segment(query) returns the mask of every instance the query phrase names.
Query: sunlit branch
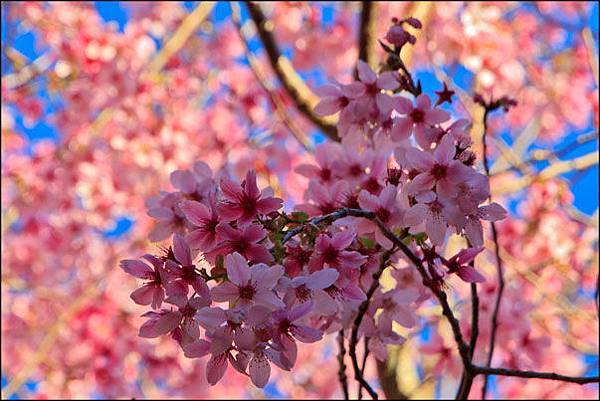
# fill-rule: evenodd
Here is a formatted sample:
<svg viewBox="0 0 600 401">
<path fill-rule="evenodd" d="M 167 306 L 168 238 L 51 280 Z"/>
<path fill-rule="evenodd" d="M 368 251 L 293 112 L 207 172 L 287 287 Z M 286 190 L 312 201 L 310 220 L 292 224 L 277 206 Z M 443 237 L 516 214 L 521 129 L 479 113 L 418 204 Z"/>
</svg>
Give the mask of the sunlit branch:
<svg viewBox="0 0 600 401">
<path fill-rule="evenodd" d="M 309 140 L 301 129 L 289 115 L 286 111 L 286 107 L 284 101 L 268 81 L 266 77 L 262 73 L 258 62 L 250 50 L 248 43 L 248 39 L 245 34 L 240 19 L 239 6 L 234 3 L 230 3 L 232 14 L 232 18 L 236 26 L 241 39 L 244 45 L 246 57 L 249 63 L 250 67 L 258 81 L 268 95 L 276 112 L 279 117 L 299 143 L 301 144 L 306 151 L 312 151 L 312 146 Z"/>
<path fill-rule="evenodd" d="M 318 102 L 318 98 L 303 81 L 293 67 L 288 59 L 282 55 L 277 43 L 273 34 L 273 22 L 266 18 L 259 5 L 253 2 L 248 2 L 247 4 L 250 15 L 256 26 L 259 36 L 272 67 L 275 73 L 288 94 L 293 101 L 297 109 L 322 130 L 327 136 L 333 140 L 339 141 L 334 123 L 331 119 L 326 119 L 321 117 L 314 112 L 314 108 Z"/>
<path fill-rule="evenodd" d="M 361 3 L 362 10 L 361 11 L 359 31 L 358 50 L 358 59 L 366 62 L 371 68 L 375 68 L 376 58 L 377 41 L 376 34 L 377 12 L 377 2 L 363 1 Z"/>
</svg>

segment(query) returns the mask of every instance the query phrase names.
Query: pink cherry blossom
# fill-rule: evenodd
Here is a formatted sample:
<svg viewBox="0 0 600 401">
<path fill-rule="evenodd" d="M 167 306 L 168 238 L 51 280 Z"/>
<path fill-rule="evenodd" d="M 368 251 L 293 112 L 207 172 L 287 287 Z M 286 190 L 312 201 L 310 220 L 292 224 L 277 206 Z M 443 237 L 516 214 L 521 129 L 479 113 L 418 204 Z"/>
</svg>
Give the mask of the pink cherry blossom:
<svg viewBox="0 0 600 401">
<path fill-rule="evenodd" d="M 412 106 L 411 102 L 404 99 L 399 103 L 399 108 L 397 109 L 399 113 L 405 115 L 405 117 L 401 117 L 398 123 L 399 128 L 393 131 L 393 139 L 399 141 L 404 139 L 411 135 L 414 128 L 415 137 L 420 138 L 426 135 L 426 130 L 432 126 L 449 120 L 449 114 L 445 111 L 435 107 L 431 108 L 431 102 L 427 94 L 420 94 L 416 100 L 416 107 Z M 419 143 L 422 142 L 418 139 Z"/>
<path fill-rule="evenodd" d="M 284 271 L 282 266 L 277 266 L 269 267 L 263 264 L 258 264 L 250 268 L 245 258 L 235 251 L 234 253 L 226 256 L 225 261 L 225 266 L 227 270 L 228 281 L 221 284 L 211 290 L 211 295 L 215 301 L 220 302 L 228 301 L 241 306 L 248 306 L 254 304 L 263 305 L 274 308 L 279 308 L 284 306 L 283 301 L 281 301 L 273 291 L 274 287 Z"/>
<path fill-rule="evenodd" d="M 122 260 L 120 263 L 121 268 L 135 277 L 148 280 L 144 285 L 131 293 L 131 299 L 138 304 L 143 305 L 150 305 L 154 309 L 159 309 L 165 297 L 165 293 L 163 285 L 167 278 L 164 266 L 164 262 L 152 255 L 147 254 L 142 257 L 152 265 L 152 267 L 145 263 L 137 260 Z"/>
<path fill-rule="evenodd" d="M 240 185 L 226 178 L 222 179 L 221 186 L 225 202 L 217 206 L 218 212 L 221 218 L 225 221 L 231 221 L 236 220 L 243 224 L 249 223 L 259 214 L 268 214 L 280 208 L 283 201 L 278 198 L 261 195 L 256 183 L 256 173 L 253 171 L 248 171 L 245 181 Z"/>
</svg>

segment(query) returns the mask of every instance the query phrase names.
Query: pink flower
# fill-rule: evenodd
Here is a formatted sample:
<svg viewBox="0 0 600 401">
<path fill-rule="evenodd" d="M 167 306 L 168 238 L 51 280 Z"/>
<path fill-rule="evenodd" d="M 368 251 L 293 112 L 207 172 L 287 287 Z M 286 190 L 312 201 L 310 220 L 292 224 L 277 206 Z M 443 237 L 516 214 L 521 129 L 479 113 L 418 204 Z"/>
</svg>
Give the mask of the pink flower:
<svg viewBox="0 0 600 401">
<path fill-rule="evenodd" d="M 341 149 L 339 145 L 334 143 L 324 143 L 316 147 L 315 152 L 315 158 L 318 165 L 310 164 L 302 164 L 297 167 L 295 171 L 300 174 L 310 179 L 317 179 L 322 183 L 329 183 L 334 180 L 335 162 L 341 155 Z"/>
<path fill-rule="evenodd" d="M 432 154 L 428 152 L 410 148 L 406 152 L 406 157 L 410 165 L 420 172 L 408 185 L 408 194 L 412 195 L 429 190 L 435 185 L 438 194 L 446 198 L 451 198 L 457 195 L 457 184 L 465 181 L 473 175 L 478 174 L 471 168 L 466 166 L 461 162 L 454 159 L 456 148 L 452 137 L 448 136 L 444 136 L 440 143 L 436 147 Z"/>
<path fill-rule="evenodd" d="M 476 256 L 485 249 L 481 247 L 479 248 L 470 248 L 464 249 L 447 261 L 447 265 L 450 274 L 455 273 L 464 281 L 470 283 L 480 283 L 485 281 L 485 277 L 479 273 L 476 269 L 468 264 L 475 259 Z"/>
<path fill-rule="evenodd" d="M 345 251 L 353 243 L 355 236 L 355 232 L 351 230 L 347 230 L 336 233 L 331 237 L 324 234 L 318 236 L 315 245 L 315 251 L 308 265 L 309 271 L 313 272 L 321 269 L 326 265 L 333 268 L 347 270 L 358 269 L 364 262 L 368 258 L 355 251 Z"/>
<path fill-rule="evenodd" d="M 359 193 L 358 201 L 361 209 L 372 212 L 391 230 L 401 224 L 402 216 L 396 200 L 398 189 L 394 186 L 388 184 L 381 192 L 379 196 L 375 196 L 364 190 Z M 391 241 L 385 237 L 371 220 L 362 219 L 370 230 L 370 232 L 374 232 L 376 241 L 389 250 L 393 245 Z"/>
<path fill-rule="evenodd" d="M 200 333 L 198 324 L 194 318 L 196 310 L 207 305 L 207 300 L 199 297 L 195 297 L 189 300 L 186 300 L 178 304 L 178 310 L 168 310 L 162 309 L 158 312 L 149 311 L 141 316 L 151 318 L 140 327 L 139 336 L 146 338 L 154 338 L 167 333 L 171 332 L 173 336 L 182 346 L 198 340 Z"/>
<path fill-rule="evenodd" d="M 221 218 L 226 221 L 232 221 L 236 220 L 242 224 L 246 224 L 250 222 L 259 214 L 268 214 L 281 208 L 283 202 L 280 198 L 262 196 L 256 184 L 256 173 L 250 169 L 241 185 L 229 179 L 225 178 L 221 181 L 221 189 L 225 200 L 216 207 Z"/>
<path fill-rule="evenodd" d="M 205 252 L 211 250 L 215 246 L 217 239 L 216 228 L 220 221 L 216 209 L 216 203 L 211 198 L 210 203 L 210 208 L 200 202 L 187 200 L 180 203 L 180 208 L 183 212 L 188 220 L 197 228 L 193 230 L 186 236 L 186 240 L 192 248 L 201 250 Z"/>
<path fill-rule="evenodd" d="M 294 277 L 302 273 L 303 268 L 307 265 L 310 260 L 310 256 L 312 255 L 312 251 L 308 249 L 305 249 L 299 244 L 294 241 L 291 241 L 286 244 L 286 256 L 283 261 L 283 264 L 285 268 L 286 275 L 290 277 Z"/>
<path fill-rule="evenodd" d="M 179 305 L 186 302 L 189 286 L 192 286 L 195 292 L 201 297 L 208 299 L 209 295 L 209 290 L 206 283 L 200 274 L 196 272 L 196 268 L 192 260 L 191 251 L 185 240 L 180 235 L 176 234 L 173 237 L 173 253 L 177 263 L 173 260 L 167 259 L 165 263 L 165 267 L 168 271 L 170 276 L 165 286 L 168 297 L 167 302 Z"/>
<path fill-rule="evenodd" d="M 137 260 L 122 260 L 119 265 L 125 272 L 138 278 L 148 280 L 143 286 L 133 291 L 130 296 L 133 301 L 140 305 L 146 305 L 151 304 L 152 309 L 159 309 L 165 297 L 163 285 L 166 277 L 166 272 L 164 268 L 164 262 L 152 255 L 147 254 L 142 257 L 152 265 L 152 268 L 147 264 Z"/>
<path fill-rule="evenodd" d="M 285 306 L 283 302 L 275 293 L 273 289 L 279 279 L 283 274 L 284 271 L 282 266 L 277 266 L 269 267 L 263 264 L 254 265 L 251 270 L 243 256 L 236 252 L 225 257 L 225 265 L 227 272 L 228 280 L 220 285 L 212 289 L 211 294 L 214 300 L 218 302 L 232 302 L 237 305 L 242 306 L 248 306 L 254 304 L 258 304 L 274 308 L 281 308 Z"/>
<path fill-rule="evenodd" d="M 378 292 L 375 296 L 373 302 L 370 306 L 370 311 L 373 316 L 378 309 L 384 309 L 379 317 L 379 322 L 386 320 L 395 321 L 405 327 L 410 328 L 416 325 L 417 319 L 413 309 L 415 309 L 409 305 L 413 302 L 420 296 L 416 289 L 400 290 L 394 289 L 384 293 Z"/>
<path fill-rule="evenodd" d="M 504 219 L 507 213 L 505 209 L 499 204 L 494 202 L 488 205 L 481 206 L 477 208 L 476 212 L 473 213 L 466 216 L 465 233 L 472 246 L 478 247 L 483 245 L 483 228 L 480 219 L 490 221 L 496 221 Z"/>
<path fill-rule="evenodd" d="M 283 309 L 273 313 L 273 324 L 274 328 L 273 342 L 280 350 L 288 363 L 290 370 L 296 362 L 297 352 L 296 344 L 293 338 L 304 343 L 313 343 L 322 339 L 323 334 L 320 330 L 301 324 L 300 321 L 310 313 L 313 308 L 313 302 L 306 302 L 287 310 Z"/>
<path fill-rule="evenodd" d="M 387 346 L 391 344 L 394 345 L 401 345 L 407 340 L 393 331 L 392 320 L 390 319 L 380 319 L 376 326 L 374 323 L 372 318 L 366 317 L 360 327 L 362 334 L 369 337 L 369 349 L 378 361 L 385 361 L 388 355 Z"/>
<path fill-rule="evenodd" d="M 264 246 L 259 244 L 266 236 L 267 232 L 261 227 L 255 224 L 251 224 L 237 229 L 232 227 L 227 223 L 220 223 L 216 229 L 218 236 L 218 241 L 223 242 L 210 252 L 205 255 L 209 258 L 213 258 L 218 254 L 229 254 L 233 252 L 238 252 L 250 261 L 256 263 L 270 263 L 273 259 L 272 255 Z"/>
<path fill-rule="evenodd" d="M 314 111 L 321 116 L 325 116 L 334 114 L 345 109 L 349 105 L 351 101 L 363 95 L 365 90 L 365 86 L 355 81 L 354 83 L 347 85 L 337 83 L 324 85 L 317 90 L 322 99 L 320 101 L 315 107 Z"/>
<path fill-rule="evenodd" d="M 378 76 L 370 67 L 368 64 L 359 59 L 357 67 L 360 82 L 364 87 L 364 95 L 357 100 L 357 106 L 360 105 L 359 110 L 363 110 L 364 114 L 369 115 L 375 112 L 377 116 L 379 110 L 384 112 L 389 111 L 394 107 L 396 100 L 390 96 L 381 92 L 383 90 L 394 90 L 398 88 L 400 84 L 397 78 L 397 73 L 389 71 L 384 72 Z"/>
<path fill-rule="evenodd" d="M 437 108 L 432 108 L 429 97 L 425 94 L 420 94 L 416 100 L 416 107 L 413 107 L 411 102 L 404 98 L 398 98 L 399 107 L 397 108 L 398 112 L 406 116 L 401 118 L 398 122 L 399 129 L 392 131 L 392 138 L 396 141 L 401 141 L 407 139 L 411 134 L 414 128 L 416 138 L 426 135 L 426 129 L 436 124 L 439 124 L 449 119 L 449 114 L 444 110 Z"/>
<path fill-rule="evenodd" d="M 331 315 L 337 311 L 337 306 L 335 302 L 324 290 L 333 285 L 339 276 L 338 270 L 328 268 L 314 272 L 307 276 L 299 276 L 292 279 L 283 278 L 282 281 L 289 281 L 283 285 L 288 288 L 284 299 L 286 305 L 293 305 L 296 303 L 303 303 L 313 301 L 316 310 L 323 315 Z"/>
<path fill-rule="evenodd" d="M 345 200 L 345 193 L 349 192 L 348 187 L 348 183 L 342 180 L 338 180 L 330 185 L 323 185 L 315 181 L 310 181 L 306 196 L 308 199 L 314 202 L 301 204 L 296 207 L 297 211 L 302 211 L 312 216 L 331 213 L 336 211 L 343 207 Z"/>
<path fill-rule="evenodd" d="M 434 245 L 439 246 L 443 245 L 449 222 L 457 226 L 462 226 L 464 217 L 456 207 L 450 203 L 442 199 L 436 199 L 435 194 L 432 194 L 432 200 L 428 202 L 415 204 L 406 211 L 403 218 L 406 226 L 410 227 L 425 226 L 425 231 Z"/>
<path fill-rule="evenodd" d="M 151 199 L 148 203 L 149 209 L 146 213 L 151 217 L 159 220 L 149 235 L 150 241 L 156 242 L 164 240 L 170 235 L 174 233 L 184 234 L 186 223 L 185 216 L 179 208 L 177 204 L 182 200 L 181 194 L 177 193 L 163 193 L 156 199 Z"/>
</svg>

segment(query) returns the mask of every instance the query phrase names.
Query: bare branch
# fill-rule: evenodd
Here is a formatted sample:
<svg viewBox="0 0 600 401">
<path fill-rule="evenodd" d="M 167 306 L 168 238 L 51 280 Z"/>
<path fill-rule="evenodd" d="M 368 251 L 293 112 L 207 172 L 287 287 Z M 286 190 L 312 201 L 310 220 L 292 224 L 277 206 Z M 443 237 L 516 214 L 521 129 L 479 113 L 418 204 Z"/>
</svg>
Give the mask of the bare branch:
<svg viewBox="0 0 600 401">
<path fill-rule="evenodd" d="M 358 47 L 358 59 L 366 62 L 371 68 L 375 68 L 376 56 L 376 52 L 377 40 L 376 42 L 377 3 L 370 1 L 361 1 L 362 7 L 360 21 Z M 354 75 L 357 75 L 356 70 Z"/>
<path fill-rule="evenodd" d="M 492 368 L 476 366 L 472 366 L 476 374 L 495 375 L 525 378 L 534 378 L 552 380 L 579 384 L 584 385 L 582 384 L 596 383 L 600 382 L 600 377 L 596 376 L 592 377 L 582 377 L 568 376 L 554 373 L 529 371 L 515 370 L 503 368 Z"/>
<path fill-rule="evenodd" d="M 286 111 L 286 107 L 283 99 L 275 90 L 261 71 L 258 62 L 250 50 L 247 39 L 243 31 L 240 18 L 239 6 L 234 3 L 230 3 L 232 19 L 237 28 L 239 34 L 245 49 L 245 54 L 251 69 L 260 84 L 268 95 L 276 112 L 279 117 L 299 143 L 301 144 L 306 151 L 312 151 L 312 147 L 310 141 L 292 118 L 290 118 Z"/>
<path fill-rule="evenodd" d="M 349 399 L 348 383 L 346 373 L 346 366 L 344 360 L 345 355 L 346 351 L 344 343 L 345 340 L 344 335 L 344 330 L 341 330 L 338 335 L 338 342 L 339 346 L 338 361 L 339 367 L 338 374 L 338 378 L 344 395 L 344 399 L 347 400 Z"/>
<path fill-rule="evenodd" d="M 373 399 L 378 399 L 378 395 L 364 378 L 360 369 L 356 353 L 356 350 L 358 342 L 358 331 L 369 306 L 370 301 L 379 285 L 379 280 L 388 263 L 391 256 L 397 251 L 395 247 L 382 254 L 380 261 L 379 269 L 373 274 L 373 281 L 369 289 L 366 294 L 366 298 L 359 306 L 357 315 L 353 323 L 349 347 L 349 354 L 351 358 L 355 374 L 355 379 L 359 381 L 359 394 L 363 386 Z"/>
<path fill-rule="evenodd" d="M 260 38 L 272 67 L 279 80 L 293 101 L 297 109 L 322 130 L 332 140 L 339 141 L 336 131 L 336 127 L 331 119 L 326 119 L 321 117 L 314 112 L 314 107 L 318 102 L 318 98 L 303 81 L 293 67 L 288 59 L 282 55 L 272 32 L 273 28 L 273 23 L 266 18 L 259 5 L 253 2 L 246 2 L 251 17 L 255 24 Z"/>
</svg>

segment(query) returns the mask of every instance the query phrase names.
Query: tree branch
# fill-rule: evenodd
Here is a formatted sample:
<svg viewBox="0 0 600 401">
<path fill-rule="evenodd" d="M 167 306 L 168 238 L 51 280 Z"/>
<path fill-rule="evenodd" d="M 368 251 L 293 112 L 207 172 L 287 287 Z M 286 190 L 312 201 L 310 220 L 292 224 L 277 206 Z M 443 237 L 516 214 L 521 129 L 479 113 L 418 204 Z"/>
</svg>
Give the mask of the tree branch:
<svg viewBox="0 0 600 401">
<path fill-rule="evenodd" d="M 247 2 L 249 13 L 256 26 L 258 33 L 271 65 L 275 73 L 288 94 L 293 101 L 297 109 L 316 125 L 331 139 L 335 141 L 339 141 L 336 127 L 331 119 L 325 119 L 321 117 L 314 112 L 314 107 L 318 102 L 318 98 L 303 81 L 293 67 L 288 59 L 282 55 L 272 32 L 273 28 L 273 23 L 266 18 L 259 5 L 253 2 Z"/>
<path fill-rule="evenodd" d="M 362 7 L 360 21 L 358 47 L 358 59 L 365 61 L 373 69 L 376 59 L 376 27 L 377 17 L 376 2 L 368 1 L 361 1 Z M 357 71 L 355 71 L 355 76 L 357 76 Z"/>
<path fill-rule="evenodd" d="M 353 323 L 349 347 L 349 354 L 351 358 L 355 374 L 355 378 L 359 383 L 359 394 L 361 391 L 362 387 L 364 387 L 373 399 L 378 399 L 378 395 L 364 378 L 360 369 L 356 353 L 356 350 L 358 342 L 358 331 L 369 306 L 370 301 L 379 285 L 379 280 L 388 263 L 389 259 L 396 251 L 395 246 L 382 254 L 380 261 L 379 269 L 373 274 L 373 281 L 369 289 L 366 294 L 366 299 L 360 304 L 357 315 Z"/>
<path fill-rule="evenodd" d="M 491 365 L 495 346 L 496 336 L 498 325 L 498 316 L 505 284 L 503 272 L 503 262 L 501 257 L 497 231 L 495 222 L 491 222 L 492 238 L 494 243 L 498 282 L 498 290 L 492 315 L 490 324 L 491 326 L 489 348 L 486 365 L 488 369 Z M 487 119 L 491 111 L 495 109 L 488 102 L 485 106 L 483 118 L 483 132 L 482 136 L 484 169 L 487 177 L 490 177 L 490 168 L 487 150 Z M 488 375 L 485 375 L 482 390 L 482 399 L 485 399 L 488 385 Z M 490 193 L 490 202 L 492 198 Z"/>
<path fill-rule="evenodd" d="M 568 376 L 554 373 L 516 370 L 503 368 L 490 368 L 473 365 L 473 369 L 476 374 L 495 375 L 524 378 L 534 378 L 552 380 L 580 384 L 580 385 L 600 382 L 600 376 L 585 377 Z"/>
<path fill-rule="evenodd" d="M 344 395 L 344 399 L 347 400 L 349 399 L 349 395 L 347 378 L 346 373 L 346 366 L 344 360 L 345 355 L 346 351 L 344 343 L 345 339 L 344 338 L 344 330 L 340 330 L 338 336 L 339 351 L 338 356 L 339 369 L 338 372 L 338 378 Z"/>
<path fill-rule="evenodd" d="M 294 120 L 290 118 L 286 111 L 286 106 L 281 96 L 275 90 L 261 71 L 256 59 L 250 50 L 247 39 L 243 31 L 240 18 L 239 6 L 235 3 L 230 3 L 232 20 L 237 28 L 238 32 L 244 46 L 246 58 L 257 80 L 267 94 L 277 114 L 295 138 L 303 147 L 308 152 L 312 152 L 312 146 L 310 141 L 301 129 L 297 125 Z"/>
<path fill-rule="evenodd" d="M 471 334 L 469 343 L 470 357 L 471 362 L 473 361 L 479 330 L 478 328 L 479 324 L 479 300 L 477 292 L 477 287 L 476 283 L 471 283 L 471 316 L 472 314 L 471 323 Z M 466 399 L 470 392 L 472 386 L 474 375 L 467 369 L 465 369 L 462 376 L 460 385 L 455 399 Z M 474 260 L 469 264 L 474 268 Z"/>
</svg>

